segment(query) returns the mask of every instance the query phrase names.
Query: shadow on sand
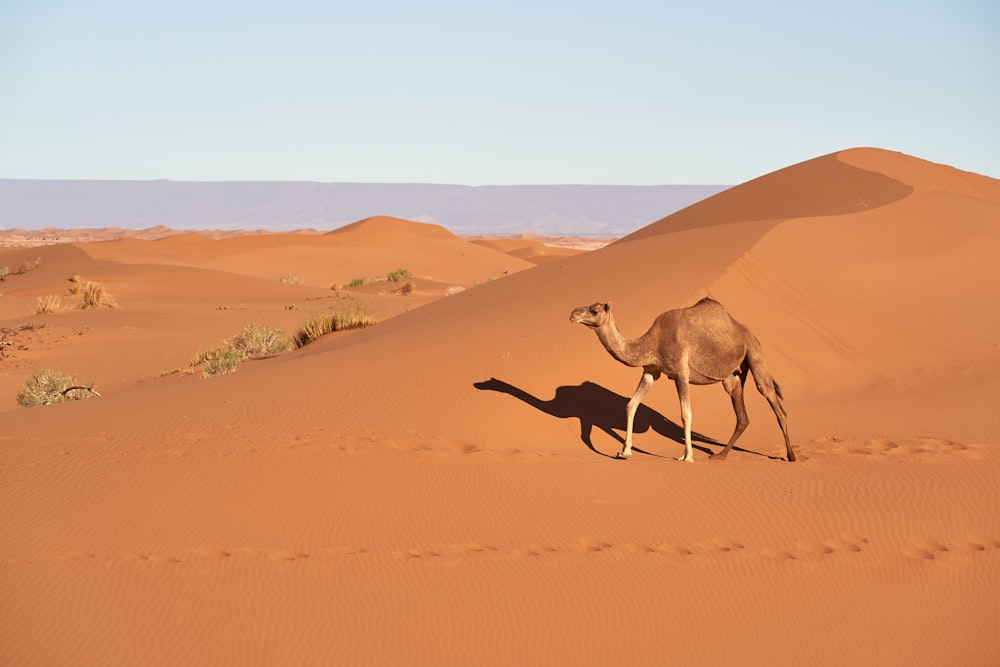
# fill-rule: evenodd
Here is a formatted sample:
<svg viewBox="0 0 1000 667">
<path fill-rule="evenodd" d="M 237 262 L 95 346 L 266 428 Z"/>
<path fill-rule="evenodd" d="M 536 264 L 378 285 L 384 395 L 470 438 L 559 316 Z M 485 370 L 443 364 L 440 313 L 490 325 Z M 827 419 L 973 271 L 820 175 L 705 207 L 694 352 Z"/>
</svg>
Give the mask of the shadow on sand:
<svg viewBox="0 0 1000 667">
<path fill-rule="evenodd" d="M 585 382 L 577 386 L 562 386 L 557 388 L 553 400 L 542 400 L 521 389 L 501 380 L 493 378 L 473 384 L 476 389 L 506 393 L 549 415 L 559 418 L 574 418 L 580 421 L 581 440 L 593 451 L 604 456 L 615 457 L 595 449 L 591 437 L 594 426 L 605 432 L 624 446 L 624 433 L 626 429 L 626 409 L 629 398 L 613 392 L 595 383 Z M 633 428 L 635 434 L 651 430 L 683 446 L 684 442 L 683 428 L 647 406 L 640 404 L 635 416 Z M 719 442 L 692 431 L 692 440 L 722 447 Z M 713 451 L 706 447 L 693 444 L 694 448 L 711 455 Z M 643 450 L 633 445 L 633 451 L 654 456 L 660 456 Z"/>
</svg>

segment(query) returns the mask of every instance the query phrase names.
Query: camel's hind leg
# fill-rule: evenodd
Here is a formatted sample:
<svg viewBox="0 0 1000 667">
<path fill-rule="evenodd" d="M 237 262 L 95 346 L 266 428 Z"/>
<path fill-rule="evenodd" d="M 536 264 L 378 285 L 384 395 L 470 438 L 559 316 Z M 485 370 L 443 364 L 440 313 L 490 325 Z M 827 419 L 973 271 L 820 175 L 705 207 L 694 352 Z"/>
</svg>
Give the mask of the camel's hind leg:
<svg viewBox="0 0 1000 667">
<path fill-rule="evenodd" d="M 786 455 L 789 462 L 795 461 L 795 455 L 791 445 L 787 427 L 787 413 L 782 405 L 780 388 L 771 376 L 762 355 L 758 349 L 753 349 L 748 357 L 750 364 L 750 369 L 753 375 L 757 389 L 768 401 L 776 417 L 783 435 L 786 448 Z"/>
<path fill-rule="evenodd" d="M 724 379 L 722 385 L 730 396 L 736 417 L 736 424 L 733 434 L 724 449 L 713 457 L 713 459 L 724 460 L 735 443 L 749 425 L 749 420 L 744 401 L 744 386 L 747 376 L 748 366 L 744 365 L 740 370 Z"/>
</svg>

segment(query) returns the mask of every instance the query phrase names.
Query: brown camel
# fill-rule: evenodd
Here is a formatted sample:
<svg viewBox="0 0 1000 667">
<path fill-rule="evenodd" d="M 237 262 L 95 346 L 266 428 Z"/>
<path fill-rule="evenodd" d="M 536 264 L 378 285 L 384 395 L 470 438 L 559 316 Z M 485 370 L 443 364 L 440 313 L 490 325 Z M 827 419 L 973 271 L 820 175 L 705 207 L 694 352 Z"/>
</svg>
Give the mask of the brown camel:
<svg viewBox="0 0 1000 667">
<path fill-rule="evenodd" d="M 588 307 L 577 308 L 571 312 L 570 320 L 593 328 L 604 347 L 618 361 L 630 367 L 643 367 L 643 375 L 635 392 L 627 406 L 626 436 L 624 448 L 617 456 L 622 459 L 631 455 L 634 415 L 644 396 L 662 373 L 674 380 L 680 401 L 686 452 L 680 461 L 693 462 L 689 384 L 706 385 L 720 382 L 730 396 L 737 420 L 735 429 L 726 447 L 712 458 L 724 459 L 749 423 L 744 401 L 743 389 L 748 371 L 752 372 L 757 389 L 768 401 L 776 416 L 784 438 L 788 461 L 796 460 L 786 426 L 787 414 L 781 403 L 781 390 L 770 374 L 761 351 L 760 343 L 747 327 L 734 320 L 720 303 L 710 298 L 704 298 L 691 307 L 667 311 L 657 317 L 648 331 L 638 339 L 626 340 L 614 323 L 610 303 L 595 303 Z"/>
</svg>

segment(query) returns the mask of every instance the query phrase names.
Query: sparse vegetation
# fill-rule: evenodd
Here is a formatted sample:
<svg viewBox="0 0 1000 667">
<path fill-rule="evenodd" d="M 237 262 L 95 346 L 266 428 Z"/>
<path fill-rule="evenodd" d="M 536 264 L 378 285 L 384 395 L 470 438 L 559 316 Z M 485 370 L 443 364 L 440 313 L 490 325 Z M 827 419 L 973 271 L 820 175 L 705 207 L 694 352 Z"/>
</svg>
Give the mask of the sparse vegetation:
<svg viewBox="0 0 1000 667">
<path fill-rule="evenodd" d="M 302 347 L 324 335 L 332 332 L 366 327 L 375 324 L 377 320 L 368 308 L 362 305 L 354 305 L 350 306 L 342 306 L 312 313 L 307 316 L 294 340 L 297 347 Z"/>
<path fill-rule="evenodd" d="M 117 308 L 117 302 L 114 297 L 110 295 L 102 284 L 88 281 L 83 287 L 80 293 L 82 298 L 81 308 L 97 308 L 103 306 Z"/>
<path fill-rule="evenodd" d="M 42 296 L 37 297 L 36 304 L 36 314 L 49 314 L 57 312 L 65 308 L 60 295 L 54 294 Z"/>
<path fill-rule="evenodd" d="M 70 279 L 71 285 L 67 292 L 68 296 L 75 296 L 81 294 L 83 287 L 81 281 L 81 277 L 79 273 L 73 273 Z"/>
<path fill-rule="evenodd" d="M 294 343 L 286 337 L 281 329 L 250 324 L 245 327 L 241 332 L 234 336 L 231 342 L 231 347 L 238 352 L 242 359 L 256 358 L 278 354 L 294 349 Z"/>
<path fill-rule="evenodd" d="M 465 287 L 458 285 L 454 285 L 448 287 L 445 292 L 447 296 L 451 296 L 465 291 Z"/>
<path fill-rule="evenodd" d="M 399 282 L 411 275 L 410 271 L 406 269 L 398 269 L 387 274 L 387 279 L 392 282 Z"/>
<path fill-rule="evenodd" d="M 32 407 L 75 400 L 79 400 L 100 395 L 95 389 L 93 385 L 87 386 L 76 385 L 73 377 L 58 371 L 42 370 L 34 374 L 17 395 L 17 403 L 24 407 Z"/>
<path fill-rule="evenodd" d="M 399 287 L 398 291 L 400 295 L 406 296 L 410 296 L 416 288 L 415 282 L 407 280 Z"/>
<path fill-rule="evenodd" d="M 38 257 L 36 260 L 32 261 L 25 260 L 16 271 L 11 271 L 7 265 L 0 266 L 0 281 L 4 280 L 8 277 L 18 275 L 22 275 L 37 268 L 41 262 L 41 257 Z"/>
<path fill-rule="evenodd" d="M 32 270 L 37 269 L 41 262 L 41 256 L 32 261 L 25 260 L 15 273 L 17 275 L 22 275 Z"/>
<path fill-rule="evenodd" d="M 222 346 L 200 350 L 189 363 L 192 367 L 204 364 L 203 377 L 207 377 L 234 372 L 241 361 L 282 353 L 294 348 L 295 344 L 285 336 L 281 329 L 250 324 L 228 341 L 223 341 Z"/>
<path fill-rule="evenodd" d="M 304 285 L 306 281 L 293 272 L 289 272 L 288 274 L 280 276 L 279 279 L 280 282 L 298 285 Z"/>
<path fill-rule="evenodd" d="M 206 360 L 203 370 L 203 377 L 208 377 L 231 373 L 235 371 L 240 361 L 240 353 L 233 349 L 217 348 L 211 351 L 210 358 Z"/>
<path fill-rule="evenodd" d="M 362 277 L 360 278 L 356 278 L 347 283 L 343 284 L 342 287 L 357 287 L 366 285 L 371 281 L 366 277 Z"/>
</svg>

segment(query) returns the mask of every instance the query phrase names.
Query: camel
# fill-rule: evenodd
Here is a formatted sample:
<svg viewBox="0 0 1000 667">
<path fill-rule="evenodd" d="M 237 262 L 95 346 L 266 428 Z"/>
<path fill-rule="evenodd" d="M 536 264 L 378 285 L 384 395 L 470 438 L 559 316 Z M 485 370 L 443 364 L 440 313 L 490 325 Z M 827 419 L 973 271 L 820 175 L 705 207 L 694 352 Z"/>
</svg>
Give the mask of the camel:
<svg viewBox="0 0 1000 667">
<path fill-rule="evenodd" d="M 616 458 L 626 458 L 632 455 L 633 420 L 638 406 L 655 381 L 663 374 L 675 382 L 680 402 L 686 452 L 678 461 L 693 462 L 689 386 L 721 383 L 731 398 L 737 421 L 734 432 L 723 450 L 712 458 L 724 460 L 749 423 L 743 391 L 748 371 L 752 373 L 758 391 L 766 398 L 775 414 L 784 437 L 788 462 L 796 461 L 786 426 L 787 414 L 781 403 L 782 394 L 778 384 L 771 376 L 763 356 L 759 342 L 746 326 L 734 320 L 719 302 L 706 296 L 691 307 L 664 312 L 655 319 L 649 330 L 638 339 L 628 341 L 619 331 L 612 316 L 610 303 L 598 303 L 574 309 L 569 320 L 593 328 L 601 342 L 614 359 L 630 367 L 643 367 L 643 373 L 637 388 L 627 405 L 626 435 L 624 446 Z"/>
</svg>

